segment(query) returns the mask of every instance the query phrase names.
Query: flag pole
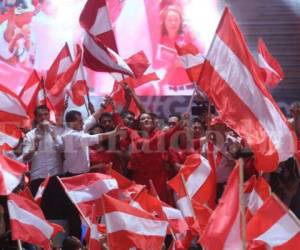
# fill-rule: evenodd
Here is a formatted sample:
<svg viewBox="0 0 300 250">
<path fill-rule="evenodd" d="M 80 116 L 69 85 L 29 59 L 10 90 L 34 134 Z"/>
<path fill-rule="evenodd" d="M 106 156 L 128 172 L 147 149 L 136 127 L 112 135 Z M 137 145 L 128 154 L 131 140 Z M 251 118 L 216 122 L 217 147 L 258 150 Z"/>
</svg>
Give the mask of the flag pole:
<svg viewBox="0 0 300 250">
<path fill-rule="evenodd" d="M 22 250 L 23 248 L 22 249 L 22 244 L 21 240 L 17 240 L 18 250 Z"/>
<path fill-rule="evenodd" d="M 162 203 L 154 185 L 152 179 L 149 180 L 149 181 L 151 189 L 152 189 L 156 197 L 159 201 L 161 204 L 162 206 Z M 169 226 L 169 230 L 174 241 L 176 242 L 177 240 L 177 238 L 175 234 L 173 229 L 170 227 Z M 163 210 L 162 210 L 164 218 L 164 219 L 168 221 L 169 225 L 170 225 L 169 219 L 168 218 Z"/>
<path fill-rule="evenodd" d="M 89 89 L 87 85 L 87 78 L 86 73 L 83 68 L 83 51 L 82 49 L 81 60 L 80 64 L 79 66 L 83 77 L 86 83 L 87 93 L 87 97 L 88 103 L 92 102 L 90 100 Z"/>
<path fill-rule="evenodd" d="M 245 159 L 241 158 L 239 160 L 240 165 L 239 168 L 239 178 L 240 176 L 239 185 L 239 197 L 240 215 L 241 222 L 242 238 L 242 249 L 245 250 L 246 250 L 246 225 L 245 206 L 244 187 L 243 185 L 244 181 L 244 160 Z"/>
<path fill-rule="evenodd" d="M 181 179 L 183 184 L 186 195 L 188 198 L 190 205 L 193 215 L 194 220 L 196 221 L 196 214 L 193 206 L 192 201 L 187 189 L 185 178 L 181 172 L 180 177 Z"/>
<path fill-rule="evenodd" d="M 101 199 L 101 203 L 103 212 L 103 217 L 104 223 L 106 226 L 105 211 L 105 205 L 102 197 Z M 110 250 L 109 237 L 107 232 L 107 249 Z"/>
</svg>

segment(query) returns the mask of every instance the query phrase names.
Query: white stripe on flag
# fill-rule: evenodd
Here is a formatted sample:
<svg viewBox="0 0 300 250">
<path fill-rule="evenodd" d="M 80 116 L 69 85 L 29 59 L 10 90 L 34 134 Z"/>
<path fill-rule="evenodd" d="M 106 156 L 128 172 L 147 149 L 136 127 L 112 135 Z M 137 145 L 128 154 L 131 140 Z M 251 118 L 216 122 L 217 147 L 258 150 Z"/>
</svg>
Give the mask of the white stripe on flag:
<svg viewBox="0 0 300 250">
<path fill-rule="evenodd" d="M 188 197 L 186 196 L 185 196 L 181 198 L 176 201 L 177 206 L 180 210 L 182 213 L 184 217 L 194 217 L 193 210 L 191 206 L 191 204 Z"/>
<path fill-rule="evenodd" d="M 204 63 L 204 57 L 200 54 L 199 54 L 195 56 L 191 54 L 181 55 L 181 60 L 183 64 L 186 69 L 191 68 L 195 66 L 197 66 Z"/>
<path fill-rule="evenodd" d="M 293 139 L 291 134 L 287 125 L 282 119 L 280 115 L 268 98 L 264 96 L 253 80 L 252 75 L 247 68 L 226 44 L 217 36 L 216 36 L 207 59 L 208 59 L 215 70 L 226 82 L 229 86 L 240 98 L 256 117 L 261 126 L 263 127 L 278 152 L 279 157 L 279 161 L 283 161 L 289 158 L 294 149 Z M 231 68 L 231 73 L 228 75 L 228 70 L 224 70 L 224 68 Z"/>
<path fill-rule="evenodd" d="M 128 70 L 126 66 L 125 70 L 124 68 L 119 66 L 110 56 L 106 51 L 97 45 L 90 35 L 86 34 L 84 39 L 83 43 L 85 47 L 90 53 L 94 57 L 100 62 L 110 68 L 121 71 L 126 71 Z M 113 51 L 108 48 L 106 49 L 110 52 L 112 52 Z M 117 55 L 116 58 L 119 62 L 119 59 Z M 116 53 L 112 53 L 115 55 L 116 55 Z M 128 72 L 131 73 L 131 71 Z"/>
<path fill-rule="evenodd" d="M 223 250 L 238 250 L 243 249 L 241 235 L 240 215 L 239 211 L 237 211 L 235 220 L 234 222 L 231 226 L 230 230 L 224 243 Z"/>
<path fill-rule="evenodd" d="M 252 215 L 263 205 L 263 201 L 255 190 L 254 188 L 253 191 L 250 193 L 247 207 L 248 207 L 248 208 L 252 214 Z"/>
<path fill-rule="evenodd" d="M 116 180 L 114 179 L 103 179 L 105 180 L 100 180 L 94 183 L 79 190 L 72 190 L 68 191 L 69 196 L 70 196 L 73 201 L 73 202 L 78 203 L 92 201 L 99 198 L 104 194 L 113 189 L 117 189 L 118 188 L 118 184 Z"/>
<path fill-rule="evenodd" d="M 170 207 L 167 207 L 163 206 L 163 211 L 169 220 L 178 219 L 184 219 L 184 218 L 180 210 Z"/>
<path fill-rule="evenodd" d="M 4 112 L 11 113 L 17 115 L 26 117 L 25 116 L 27 115 L 25 109 L 21 106 L 19 101 L 12 96 L 0 91 L 0 110 L 3 110 Z M 2 118 L 5 119 L 5 117 Z"/>
<path fill-rule="evenodd" d="M 279 246 L 285 243 L 291 239 L 298 233 L 300 232 L 300 228 L 298 224 L 292 219 L 288 213 L 287 213 L 279 219 L 275 224 L 264 233 L 259 236 L 259 237 L 255 238 L 255 240 L 259 240 L 265 242 L 271 247 Z"/>
<path fill-rule="evenodd" d="M 95 21 L 91 28 L 90 27 L 89 31 L 92 35 L 96 36 L 100 34 L 104 33 L 112 29 L 110 21 L 110 19 L 107 7 L 105 6 L 98 9 Z"/>
<path fill-rule="evenodd" d="M 275 74 L 280 77 L 278 73 L 270 66 L 261 53 L 259 53 L 258 56 L 258 63 L 261 68 L 263 68 L 267 69 Z"/>
<path fill-rule="evenodd" d="M 23 93 L 21 97 L 21 99 L 26 106 L 29 104 L 32 99 L 33 94 L 35 93 L 36 89 L 38 86 L 39 82 L 37 82 L 37 83 L 30 87 L 26 89 Z"/>
<path fill-rule="evenodd" d="M 70 57 L 68 56 L 66 57 L 65 57 L 61 60 L 59 61 L 59 65 L 57 73 L 57 75 L 64 73 L 71 64 L 72 62 Z"/>
<path fill-rule="evenodd" d="M 17 177 L 8 171 L 6 169 L 2 168 L 3 179 L 5 186 L 7 194 L 11 193 L 18 185 L 20 183 L 22 175 L 21 177 L 21 175 Z"/>
<path fill-rule="evenodd" d="M 191 175 L 187 178 L 186 182 L 187 190 L 189 194 L 190 197 L 193 197 L 198 191 L 205 182 L 210 174 L 211 172 L 211 168 L 208 162 L 205 158 L 201 157 L 201 162 L 200 164 Z"/>
<path fill-rule="evenodd" d="M 101 236 L 102 235 L 98 232 L 98 228 L 96 224 L 92 224 L 91 229 L 91 231 L 90 238 L 95 240 L 99 240 Z"/>
<path fill-rule="evenodd" d="M 18 144 L 19 140 L 19 139 L 4 133 L 0 131 L 0 145 L 4 145 L 2 144 L 7 143 L 10 147 L 14 147 Z"/>
<path fill-rule="evenodd" d="M 10 200 L 8 200 L 8 207 L 10 219 L 16 220 L 20 222 L 21 223 L 32 226 L 40 230 L 41 233 L 48 239 L 50 239 L 53 233 L 53 229 L 46 221 L 23 209 L 18 206 L 14 201 Z"/>
<path fill-rule="evenodd" d="M 160 221 L 142 218 L 127 213 L 121 212 L 112 212 L 104 214 L 107 233 L 112 233 L 124 230 L 127 231 L 142 235 L 149 236 L 165 237 L 168 224 L 166 221 Z"/>
</svg>

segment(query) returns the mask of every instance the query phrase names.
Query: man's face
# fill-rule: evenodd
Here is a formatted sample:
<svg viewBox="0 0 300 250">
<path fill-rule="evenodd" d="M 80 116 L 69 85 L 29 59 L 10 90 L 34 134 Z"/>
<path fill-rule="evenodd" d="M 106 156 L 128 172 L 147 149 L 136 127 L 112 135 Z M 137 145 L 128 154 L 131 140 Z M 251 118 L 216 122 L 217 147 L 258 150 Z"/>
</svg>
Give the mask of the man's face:
<svg viewBox="0 0 300 250">
<path fill-rule="evenodd" d="M 194 122 L 192 126 L 192 127 L 194 138 L 198 138 L 204 135 L 204 130 L 202 124 L 199 122 Z"/>
<path fill-rule="evenodd" d="M 127 114 L 126 115 L 123 120 L 125 125 L 130 128 L 134 128 L 134 126 L 135 120 L 133 115 L 129 113 Z"/>
<path fill-rule="evenodd" d="M 114 122 L 112 118 L 113 117 L 108 116 L 104 116 L 100 118 L 100 127 L 102 128 L 103 132 L 108 132 L 114 130 L 115 126 Z"/>
<path fill-rule="evenodd" d="M 75 121 L 71 123 L 71 128 L 77 131 L 81 131 L 83 128 L 84 123 L 81 115 L 76 115 L 76 119 Z"/>
<path fill-rule="evenodd" d="M 168 123 L 169 128 L 171 128 L 178 124 L 179 120 L 178 117 L 174 116 L 170 117 L 169 116 Z"/>
<path fill-rule="evenodd" d="M 36 116 L 36 120 L 37 124 L 41 124 L 44 121 L 49 121 L 50 119 L 50 115 L 49 110 L 45 109 L 39 109 L 37 112 Z"/>
</svg>

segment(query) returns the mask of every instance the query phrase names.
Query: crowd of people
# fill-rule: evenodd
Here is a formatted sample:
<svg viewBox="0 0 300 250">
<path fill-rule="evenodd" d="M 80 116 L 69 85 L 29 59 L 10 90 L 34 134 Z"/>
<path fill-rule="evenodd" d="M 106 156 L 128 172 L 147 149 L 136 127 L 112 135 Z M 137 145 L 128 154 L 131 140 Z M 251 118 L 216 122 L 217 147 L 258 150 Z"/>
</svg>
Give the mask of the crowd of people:
<svg viewBox="0 0 300 250">
<path fill-rule="evenodd" d="M 45 104 L 36 108 L 33 126 L 20 141 L 17 147 L 4 153 L 7 157 L 29 164 L 30 168 L 28 175 L 30 181 L 21 185 L 16 191 L 21 189 L 28 185 L 34 197 L 41 183 L 50 175 L 50 180 L 42 198 L 41 207 L 47 220 L 64 220 L 68 222 L 69 234 L 74 237 L 65 239 L 71 242 L 82 237 L 82 230 L 80 216 L 75 206 L 69 199 L 56 177 L 70 177 L 90 172 L 109 174 L 111 167 L 122 175 L 139 184 L 145 185 L 150 188 L 151 180 L 160 199 L 170 205 L 175 207 L 175 195 L 167 185 L 167 181 L 174 177 L 182 167 L 187 157 L 192 154 L 199 153 L 206 158 L 209 144 L 214 145 L 214 153 L 217 165 L 217 191 L 216 202 L 221 196 L 227 180 L 241 152 L 247 148 L 247 144 L 233 131 L 220 121 L 212 105 L 200 95 L 195 97 L 192 117 L 187 114 L 171 114 L 165 122 L 153 113 L 149 113 L 129 87 L 125 86 L 125 93 L 127 102 L 136 102 L 140 108 L 139 116 L 124 108 L 120 113 L 115 110 L 114 103 L 110 97 L 106 97 L 98 110 L 94 111 L 93 105 L 88 105 L 92 114 L 84 121 L 81 113 L 76 110 L 68 110 L 66 102 L 66 111 L 61 121 L 56 124 L 50 121 L 50 110 Z M 278 171 L 265 176 L 275 193 L 300 217 L 299 178 L 297 159 L 292 158 L 278 166 Z M 2 237 L 0 244 L 9 244 L 9 221 L 6 213 L 5 197 L 2 197 L 2 217 L 1 221 Z M 295 104 L 291 109 L 293 117 L 290 121 L 299 139 L 300 123 L 300 104 Z M 245 159 L 245 173 L 246 179 L 254 174 L 258 174 L 255 169 L 253 156 L 249 154 Z"/>
</svg>

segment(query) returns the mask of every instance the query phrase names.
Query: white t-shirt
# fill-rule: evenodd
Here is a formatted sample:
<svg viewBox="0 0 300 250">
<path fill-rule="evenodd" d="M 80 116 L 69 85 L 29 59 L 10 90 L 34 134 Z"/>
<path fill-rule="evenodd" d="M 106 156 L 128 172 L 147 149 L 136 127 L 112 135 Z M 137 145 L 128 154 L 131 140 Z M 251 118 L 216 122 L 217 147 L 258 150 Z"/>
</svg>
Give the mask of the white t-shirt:
<svg viewBox="0 0 300 250">
<path fill-rule="evenodd" d="M 34 144 L 34 138 L 38 135 L 42 137 L 38 147 L 31 161 L 31 166 L 30 171 L 31 181 L 39 178 L 45 178 L 49 175 L 50 176 L 59 175 L 63 173 L 62 164 L 62 155 L 63 143 L 60 135 L 56 136 L 54 141 L 49 131 L 45 131 L 43 134 L 40 129 L 35 128 L 26 134 L 24 141 L 23 155 L 27 154 L 33 148 Z M 51 128 L 56 130 L 57 134 L 59 134 L 59 128 L 55 127 Z"/>
<path fill-rule="evenodd" d="M 67 129 L 62 137 L 64 146 L 64 161 L 63 165 L 64 173 L 68 173 L 77 174 L 84 173 L 88 172 L 90 168 L 89 151 L 89 146 L 95 145 L 99 143 L 99 135 L 92 135 L 88 134 L 83 131 L 76 131 L 72 129 Z"/>
</svg>

